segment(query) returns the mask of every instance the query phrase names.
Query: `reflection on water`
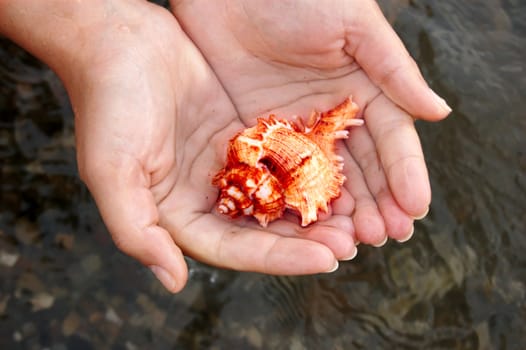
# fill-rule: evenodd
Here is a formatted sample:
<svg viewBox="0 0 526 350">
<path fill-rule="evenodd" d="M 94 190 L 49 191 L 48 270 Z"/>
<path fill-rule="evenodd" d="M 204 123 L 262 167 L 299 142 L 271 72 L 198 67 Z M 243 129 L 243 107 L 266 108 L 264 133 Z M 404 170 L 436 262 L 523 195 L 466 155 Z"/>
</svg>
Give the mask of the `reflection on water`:
<svg viewBox="0 0 526 350">
<path fill-rule="evenodd" d="M 276 277 L 217 270 L 189 261 L 192 270 L 189 285 L 179 296 L 169 296 L 143 267 L 116 251 L 87 192 L 76 176 L 72 115 L 63 87 L 50 71 L 5 40 L 0 43 L 0 206 L 0 348 L 51 349 L 229 348 L 316 349 L 400 348 L 519 349 L 526 332 L 525 286 L 526 280 L 526 152 L 526 95 L 526 4 L 522 1 L 402 1 L 381 1 L 392 22 L 431 83 L 453 106 L 455 113 L 447 120 L 437 124 L 418 124 L 429 165 L 434 197 L 429 216 L 417 224 L 415 237 L 405 245 L 392 242 L 380 249 L 360 246 L 360 256 L 331 275 L 298 277 Z"/>
</svg>

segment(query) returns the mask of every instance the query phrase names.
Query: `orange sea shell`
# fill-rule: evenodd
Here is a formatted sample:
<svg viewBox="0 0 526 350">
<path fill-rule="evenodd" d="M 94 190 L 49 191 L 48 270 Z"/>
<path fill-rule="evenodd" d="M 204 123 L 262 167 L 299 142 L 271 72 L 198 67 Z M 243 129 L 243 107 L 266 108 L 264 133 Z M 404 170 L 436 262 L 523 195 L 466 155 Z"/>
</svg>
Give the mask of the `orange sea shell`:
<svg viewBox="0 0 526 350">
<path fill-rule="evenodd" d="M 263 227 L 271 221 L 281 217 L 287 208 L 301 215 L 301 225 L 305 226 L 316 221 L 319 210 L 326 212 L 330 201 L 338 197 L 345 178 L 341 172 L 343 167 L 343 159 L 335 154 L 334 145 L 337 139 L 346 138 L 348 134 L 347 127 L 364 124 L 362 119 L 355 119 L 359 107 L 349 98 L 331 110 L 321 113 L 313 112 L 307 125 L 303 124 L 301 118 L 295 123 L 280 119 L 271 114 L 267 119 L 259 118 L 256 126 L 244 130 L 235 135 L 229 142 L 226 165 L 214 177 L 212 183 L 220 188 L 217 211 L 233 218 L 243 215 L 253 215 Z"/>
</svg>

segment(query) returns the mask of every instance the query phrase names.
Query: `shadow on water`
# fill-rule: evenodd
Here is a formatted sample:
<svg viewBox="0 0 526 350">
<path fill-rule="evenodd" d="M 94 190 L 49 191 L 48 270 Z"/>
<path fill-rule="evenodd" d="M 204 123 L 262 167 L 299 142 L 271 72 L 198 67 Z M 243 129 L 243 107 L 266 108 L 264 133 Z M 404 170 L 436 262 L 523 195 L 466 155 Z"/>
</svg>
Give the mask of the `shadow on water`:
<svg viewBox="0 0 526 350">
<path fill-rule="evenodd" d="M 336 273 L 321 276 L 277 277 L 217 270 L 188 260 L 191 270 L 189 286 L 178 296 L 167 295 L 147 270 L 116 250 L 87 191 L 78 178 L 75 161 L 72 111 L 63 88 L 54 73 L 6 40 L 0 41 L 0 276 L 0 349 L 140 349 L 144 348 L 325 349 L 395 348 L 408 349 L 520 349 L 526 333 L 525 285 L 526 277 L 526 114 L 526 4 L 521 1 L 380 1 L 380 3 L 433 87 L 455 108 L 452 117 L 438 124 L 417 123 L 428 162 L 433 190 L 433 202 L 429 216 L 416 224 L 415 237 L 404 245 L 392 242 L 380 249 L 359 246 L 360 254 L 354 261 L 342 264 Z"/>
</svg>

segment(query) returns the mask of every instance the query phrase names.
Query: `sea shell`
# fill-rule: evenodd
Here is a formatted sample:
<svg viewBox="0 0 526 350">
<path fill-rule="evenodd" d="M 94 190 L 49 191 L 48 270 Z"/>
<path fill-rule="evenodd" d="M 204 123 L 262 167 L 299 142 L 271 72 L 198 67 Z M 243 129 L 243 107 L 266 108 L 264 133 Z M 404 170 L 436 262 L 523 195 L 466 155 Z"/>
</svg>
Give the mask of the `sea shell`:
<svg viewBox="0 0 526 350">
<path fill-rule="evenodd" d="M 330 201 L 338 197 L 345 177 L 341 172 L 343 168 L 343 158 L 335 154 L 335 141 L 348 136 L 347 128 L 363 124 L 363 119 L 355 119 L 359 108 L 350 97 L 331 110 L 321 113 L 313 112 L 308 123 L 304 124 L 300 117 L 295 123 L 280 119 L 271 114 L 267 119 L 259 118 L 256 125 L 238 133 L 229 142 L 226 164 L 214 177 L 212 183 L 220 189 L 217 207 L 218 211 L 233 218 L 243 215 L 253 215 L 264 228 L 270 221 L 281 217 L 287 208 L 301 215 L 301 225 L 305 226 L 316 221 L 319 210 L 327 212 Z"/>
</svg>

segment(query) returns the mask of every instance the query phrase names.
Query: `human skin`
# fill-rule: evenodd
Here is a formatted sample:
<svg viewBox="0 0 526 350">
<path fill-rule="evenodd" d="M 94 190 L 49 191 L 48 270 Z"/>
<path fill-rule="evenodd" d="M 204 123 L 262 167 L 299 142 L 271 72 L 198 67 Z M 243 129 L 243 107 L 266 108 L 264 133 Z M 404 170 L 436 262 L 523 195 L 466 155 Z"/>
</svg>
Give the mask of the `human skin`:
<svg viewBox="0 0 526 350">
<path fill-rule="evenodd" d="M 183 254 L 212 265 L 238 270 L 277 274 L 306 274 L 334 271 L 338 260 L 350 259 L 356 254 L 354 226 L 358 226 L 360 196 L 367 197 L 371 207 L 382 207 L 367 186 L 367 167 L 360 168 L 370 155 L 366 151 L 375 150 L 375 133 L 382 133 L 381 121 L 372 122 L 366 111 L 367 132 L 354 130 L 345 151 L 347 176 L 354 179 L 333 209 L 333 216 L 303 229 L 298 226 L 296 218 L 279 220 L 264 230 L 251 220 L 230 221 L 214 212 L 217 190 L 210 183 L 211 175 L 222 166 L 226 142 L 236 132 L 252 122 L 256 112 L 275 110 L 285 112 L 303 113 L 306 109 L 326 107 L 351 90 L 339 91 L 340 79 L 334 77 L 335 86 L 326 89 L 319 99 L 312 97 L 297 99 L 303 92 L 294 93 L 292 88 L 275 90 L 261 85 L 257 66 L 242 65 L 253 77 L 252 89 L 245 71 L 239 76 L 248 92 L 233 93 L 233 75 L 224 75 L 232 67 L 220 65 L 202 42 L 197 48 L 168 11 L 143 0 L 91 0 L 87 1 L 51 0 L 0 0 L 0 32 L 49 65 L 59 76 L 67 89 L 75 115 L 77 155 L 80 175 L 90 190 L 117 247 L 150 268 L 169 291 L 178 292 L 186 285 L 188 271 Z M 418 139 L 408 115 L 384 97 L 384 104 L 403 120 L 412 138 L 408 148 Z M 273 100 L 272 93 L 290 93 L 289 100 Z M 416 151 L 407 149 L 410 156 L 423 160 L 418 143 Z M 370 101 L 356 93 L 354 98 L 364 106 Z M 426 205 L 416 205 L 412 214 L 416 214 L 430 202 L 427 194 Z M 371 231 L 371 243 L 381 243 L 377 234 Z M 251 104 L 248 97 L 257 98 L 258 103 Z M 299 83 L 300 91 L 308 83 Z M 358 231 L 365 238 L 367 231 Z M 395 123 L 387 118 L 386 124 Z M 412 220 L 409 212 L 404 215 Z"/>
</svg>

